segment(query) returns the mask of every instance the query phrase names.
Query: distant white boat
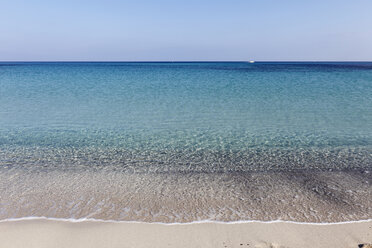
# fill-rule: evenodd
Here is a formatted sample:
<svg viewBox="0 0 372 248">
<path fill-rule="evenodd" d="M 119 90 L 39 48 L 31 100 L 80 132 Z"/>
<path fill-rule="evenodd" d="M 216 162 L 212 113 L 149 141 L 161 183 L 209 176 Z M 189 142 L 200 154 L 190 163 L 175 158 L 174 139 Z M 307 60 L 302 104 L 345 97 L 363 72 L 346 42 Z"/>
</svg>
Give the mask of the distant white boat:
<svg viewBox="0 0 372 248">
<path fill-rule="evenodd" d="M 252 60 L 250 61 L 248 62 L 250 63 L 254 63 L 256 62 Z"/>
</svg>

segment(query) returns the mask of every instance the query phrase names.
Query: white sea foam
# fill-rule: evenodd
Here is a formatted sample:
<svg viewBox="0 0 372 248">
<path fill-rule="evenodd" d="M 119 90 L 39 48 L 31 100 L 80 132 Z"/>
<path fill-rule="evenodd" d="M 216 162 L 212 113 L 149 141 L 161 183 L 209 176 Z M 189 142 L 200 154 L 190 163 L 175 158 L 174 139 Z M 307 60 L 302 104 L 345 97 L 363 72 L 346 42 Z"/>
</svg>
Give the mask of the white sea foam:
<svg viewBox="0 0 372 248">
<path fill-rule="evenodd" d="M 179 225 L 202 224 L 234 224 L 257 223 L 269 224 L 278 223 L 287 223 L 291 224 L 312 225 L 335 225 L 357 223 L 361 223 L 372 222 L 372 219 L 358 220 L 353 221 L 333 222 L 322 222 L 318 223 L 314 222 L 302 222 L 279 220 L 266 221 L 256 220 L 252 220 L 230 221 L 226 222 L 222 221 L 204 220 L 195 221 L 182 223 L 178 222 L 173 223 L 155 222 L 130 221 L 110 220 L 106 220 L 90 218 L 72 219 L 74 218 L 52 218 L 41 216 L 40 217 L 36 216 L 28 216 L 30 217 L 12 218 L 0 220 L 0 223 L 9 222 L 27 221 L 34 220 L 43 220 L 52 221 L 69 222 L 76 223 L 87 222 L 110 223 L 122 223 L 145 224 L 149 224 L 172 225 Z"/>
</svg>

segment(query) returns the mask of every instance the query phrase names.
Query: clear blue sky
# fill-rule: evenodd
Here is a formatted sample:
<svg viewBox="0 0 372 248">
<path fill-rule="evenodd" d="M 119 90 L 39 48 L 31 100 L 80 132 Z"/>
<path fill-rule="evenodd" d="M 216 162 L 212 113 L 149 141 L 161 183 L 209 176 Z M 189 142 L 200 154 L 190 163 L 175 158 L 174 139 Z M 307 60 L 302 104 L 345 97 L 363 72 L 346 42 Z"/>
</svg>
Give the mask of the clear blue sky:
<svg viewBox="0 0 372 248">
<path fill-rule="evenodd" d="M 372 0 L 221 0 L 134 0 L 130 1 L 108 0 L 1 0 L 0 5 L 0 61 L 22 60 L 200 60 L 372 60 Z"/>
</svg>

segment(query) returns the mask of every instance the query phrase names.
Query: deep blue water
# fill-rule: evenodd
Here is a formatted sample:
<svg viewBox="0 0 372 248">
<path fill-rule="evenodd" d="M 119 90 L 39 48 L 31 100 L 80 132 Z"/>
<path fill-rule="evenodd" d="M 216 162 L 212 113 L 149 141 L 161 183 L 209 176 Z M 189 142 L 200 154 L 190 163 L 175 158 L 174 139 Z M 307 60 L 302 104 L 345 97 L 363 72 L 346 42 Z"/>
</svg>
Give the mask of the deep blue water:
<svg viewBox="0 0 372 248">
<path fill-rule="evenodd" d="M 245 63 L 241 62 L 191 63 L 127 63 L 121 62 L 103 63 L 11 63 L 1 62 L 0 67 L 0 163 L 4 166 L 26 165 L 31 166 L 52 166 L 61 168 L 98 165 L 107 166 L 112 165 L 123 170 L 184 171 L 240 171 L 281 169 L 347 169 L 372 167 L 372 63 Z"/>
</svg>

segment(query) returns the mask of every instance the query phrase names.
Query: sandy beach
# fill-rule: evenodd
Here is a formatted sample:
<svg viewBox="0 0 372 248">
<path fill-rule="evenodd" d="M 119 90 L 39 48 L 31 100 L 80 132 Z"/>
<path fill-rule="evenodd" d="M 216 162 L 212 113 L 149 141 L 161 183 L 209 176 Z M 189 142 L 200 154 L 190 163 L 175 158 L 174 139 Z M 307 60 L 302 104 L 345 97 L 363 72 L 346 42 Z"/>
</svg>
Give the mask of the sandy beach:
<svg viewBox="0 0 372 248">
<path fill-rule="evenodd" d="M 372 221 L 334 224 L 305 224 L 281 222 L 264 223 L 260 222 L 238 223 L 209 223 L 175 224 L 170 225 L 145 223 L 124 223 L 89 221 L 76 222 L 42 219 L 31 219 L 29 220 L 6 221 L 0 222 L 0 246 L 10 248 L 43 248 L 76 247 L 103 248 L 108 247 L 112 248 L 139 247 L 178 247 L 182 248 L 191 247 L 219 247 L 223 248 L 234 247 L 305 247 L 323 247 L 352 248 L 364 243 L 372 243 Z"/>
<path fill-rule="evenodd" d="M 147 1 L 84 1 L 8 0 L 0 3 L 0 178 L 0 248 L 372 248 L 372 31 L 372 0 L 278 1 Z"/>
</svg>

